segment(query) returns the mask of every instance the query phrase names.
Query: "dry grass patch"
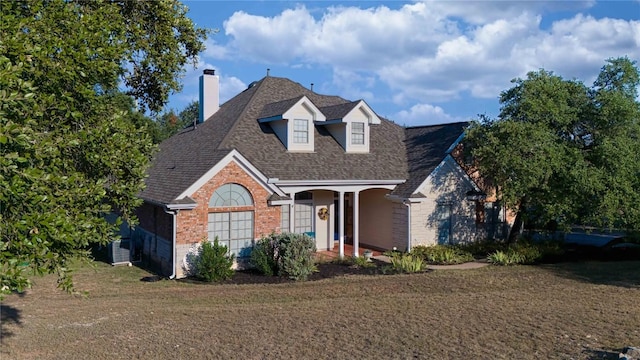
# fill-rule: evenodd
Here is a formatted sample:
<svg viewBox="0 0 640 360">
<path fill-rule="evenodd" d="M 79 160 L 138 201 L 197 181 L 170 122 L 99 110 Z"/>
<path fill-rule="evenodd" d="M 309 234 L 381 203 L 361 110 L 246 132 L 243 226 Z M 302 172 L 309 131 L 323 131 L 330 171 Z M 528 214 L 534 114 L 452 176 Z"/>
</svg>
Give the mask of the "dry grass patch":
<svg viewBox="0 0 640 360">
<path fill-rule="evenodd" d="M 36 286 L 25 294 L 9 296 L 2 305 L 2 347 L 0 357 L 10 359 L 106 358 L 113 359 L 147 358 L 162 359 L 193 358 L 292 358 L 480 358 L 484 359 L 507 358 L 535 359 L 546 358 L 615 358 L 624 345 L 640 345 L 640 262 L 595 262 L 539 266 L 493 267 L 471 270 L 450 270 L 408 275 L 352 275 L 301 283 L 222 285 L 198 284 L 174 281 L 142 282 L 140 278 L 150 275 L 139 268 L 98 266 L 98 272 L 79 268 L 76 278 L 78 288 L 91 291 L 87 298 L 70 296 L 55 289 L 55 278 L 37 279 Z"/>
</svg>

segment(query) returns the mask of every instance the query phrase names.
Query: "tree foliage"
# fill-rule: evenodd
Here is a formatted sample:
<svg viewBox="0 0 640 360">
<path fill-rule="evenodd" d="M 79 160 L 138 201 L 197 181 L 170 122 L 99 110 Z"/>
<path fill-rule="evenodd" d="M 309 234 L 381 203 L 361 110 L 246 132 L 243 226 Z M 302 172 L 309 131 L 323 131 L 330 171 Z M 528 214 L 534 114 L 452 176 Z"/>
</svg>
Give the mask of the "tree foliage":
<svg viewBox="0 0 640 360">
<path fill-rule="evenodd" d="M 640 104 L 638 100 L 638 87 L 640 83 L 640 73 L 634 62 L 625 57 L 607 60 L 593 86 L 588 87 L 578 80 L 568 80 L 544 70 L 529 73 L 526 79 L 515 79 L 513 87 L 501 93 L 500 100 L 502 107 L 497 119 L 482 117 L 469 128 L 466 137 L 467 145 L 476 160 L 479 171 L 491 180 L 505 204 L 517 213 L 516 222 L 522 220 L 542 225 L 565 226 L 582 225 L 633 230 L 640 230 Z"/>
<path fill-rule="evenodd" d="M 152 136 L 154 143 L 159 143 L 186 128 L 193 125 L 196 120 L 197 122 L 199 111 L 199 101 L 193 101 L 177 114 L 173 109 L 160 115 L 150 127 Z"/>
<path fill-rule="evenodd" d="M 33 0 L 3 3 L 0 25 L 0 224 L 0 294 L 21 290 L 30 285 L 27 277 L 29 273 L 59 273 L 59 285 L 68 290 L 73 289 L 67 266 L 72 258 L 88 259 L 87 246 L 113 239 L 115 226 L 106 222 L 104 215 L 112 211 L 134 224 L 133 210 L 141 203 L 136 194 L 144 187 L 143 178 L 154 148 L 147 131 L 147 119 L 132 106 L 134 97 L 141 110 L 159 111 L 166 102 L 168 94 L 180 88 L 178 79 L 186 62 L 196 61 L 196 56 L 203 48 L 204 30 L 196 28 L 186 16 L 186 8 L 174 0 L 140 2 L 107 0 L 94 1 Z M 120 93 L 120 85 L 125 85 L 126 94 Z"/>
</svg>

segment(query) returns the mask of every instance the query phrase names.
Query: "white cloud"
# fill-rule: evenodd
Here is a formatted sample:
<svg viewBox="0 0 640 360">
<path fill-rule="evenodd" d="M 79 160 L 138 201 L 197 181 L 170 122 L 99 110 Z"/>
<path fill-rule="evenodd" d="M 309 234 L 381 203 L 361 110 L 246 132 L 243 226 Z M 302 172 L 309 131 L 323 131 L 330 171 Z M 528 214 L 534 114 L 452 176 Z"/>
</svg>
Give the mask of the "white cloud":
<svg viewBox="0 0 640 360">
<path fill-rule="evenodd" d="M 246 84 L 236 77 L 230 76 L 232 77 L 220 76 L 220 102 L 221 104 L 225 102 L 247 88 L 247 84 Z"/>
<path fill-rule="evenodd" d="M 205 40 L 205 50 L 203 56 L 208 58 L 221 60 L 228 59 L 230 56 L 228 48 L 223 45 L 218 44 L 210 37 Z M 210 35 L 214 37 L 217 34 Z"/>
<path fill-rule="evenodd" d="M 212 58 L 230 56 L 256 62 L 286 64 L 294 68 L 313 66 L 327 66 L 333 69 L 333 82 L 322 84 L 322 88 L 352 99 L 374 100 L 377 85 L 384 84 L 393 91 L 388 101 L 398 104 L 429 103 L 453 100 L 469 94 L 477 98 L 496 98 L 500 91 L 509 87 L 511 78 L 526 76 L 526 72 L 546 68 L 568 78 L 576 77 L 588 83 L 594 78 L 606 58 L 627 55 L 633 59 L 640 59 L 640 22 L 606 18 L 598 19 L 580 14 L 543 25 L 543 18 L 556 11 L 581 11 L 594 5 L 593 1 L 544 2 L 532 1 L 429 1 L 404 5 L 396 9 L 381 6 L 366 8 L 347 6 L 329 7 L 319 14 L 301 5 L 272 17 L 251 15 L 242 11 L 234 13 L 224 24 L 224 31 L 231 39 L 226 49 L 212 41 L 211 48 L 218 55 L 204 55 Z"/>
<path fill-rule="evenodd" d="M 431 10 L 440 14 L 444 17 L 454 18 L 458 18 L 467 23 L 474 25 L 480 25 L 496 21 L 502 19 L 507 19 L 517 17 L 524 12 L 535 13 L 540 13 L 554 11 L 579 11 L 592 7 L 597 2 L 594 0 L 578 1 L 579 0 L 567 1 L 477 1 L 473 0 L 465 1 L 443 1 L 429 0 L 425 2 Z"/>
<path fill-rule="evenodd" d="M 314 32 L 315 20 L 304 7 L 298 7 L 294 9 L 288 9 L 273 18 L 251 15 L 241 11 L 234 13 L 224 24 L 225 34 L 234 38 L 231 43 L 233 50 L 237 51 L 239 55 L 257 61 L 263 61 L 269 63 L 286 63 L 299 56 L 304 56 L 303 47 L 305 36 Z"/>
<path fill-rule="evenodd" d="M 409 110 L 403 110 L 397 113 L 392 119 L 398 124 L 407 126 L 428 125 L 463 121 L 463 119 L 452 116 L 446 113 L 441 107 L 428 104 L 417 104 L 412 106 Z"/>
<path fill-rule="evenodd" d="M 370 103 L 376 99 L 375 98 L 372 90 L 375 84 L 375 77 L 363 75 L 359 73 L 345 69 L 335 68 L 333 72 L 332 83 L 331 85 L 333 89 L 339 89 L 339 93 L 344 97 L 352 100 L 363 99 Z M 326 84 L 322 90 L 326 90 Z"/>
</svg>

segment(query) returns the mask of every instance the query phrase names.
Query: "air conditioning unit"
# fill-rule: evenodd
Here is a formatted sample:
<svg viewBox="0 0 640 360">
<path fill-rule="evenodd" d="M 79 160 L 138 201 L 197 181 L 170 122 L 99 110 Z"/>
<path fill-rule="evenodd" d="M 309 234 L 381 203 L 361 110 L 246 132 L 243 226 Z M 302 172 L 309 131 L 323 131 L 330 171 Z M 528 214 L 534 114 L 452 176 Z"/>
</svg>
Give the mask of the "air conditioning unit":
<svg viewBox="0 0 640 360">
<path fill-rule="evenodd" d="M 109 258 L 111 265 L 120 265 L 124 264 L 129 265 L 131 264 L 130 259 L 130 239 L 123 239 L 110 242 L 108 246 L 108 250 Z"/>
</svg>

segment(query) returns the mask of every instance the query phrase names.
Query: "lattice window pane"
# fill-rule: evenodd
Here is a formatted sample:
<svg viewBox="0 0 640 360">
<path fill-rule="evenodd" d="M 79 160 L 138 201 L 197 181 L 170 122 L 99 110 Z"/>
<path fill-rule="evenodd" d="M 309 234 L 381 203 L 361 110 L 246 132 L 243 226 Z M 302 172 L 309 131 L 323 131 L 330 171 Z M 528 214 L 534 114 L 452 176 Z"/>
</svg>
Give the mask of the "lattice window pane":
<svg viewBox="0 0 640 360">
<path fill-rule="evenodd" d="M 296 203 L 295 206 L 295 215 L 294 233 L 302 233 L 309 232 L 313 231 L 313 205 L 304 203 Z"/>
<path fill-rule="evenodd" d="M 293 139 L 294 143 L 307 144 L 308 142 L 308 133 L 309 131 L 308 120 L 304 119 L 295 119 L 294 124 Z"/>
<path fill-rule="evenodd" d="M 288 205 L 281 205 L 281 232 L 287 232 L 289 231 L 290 217 L 290 206 Z"/>
<path fill-rule="evenodd" d="M 247 189 L 240 185 L 232 183 L 225 184 L 216 189 L 209 202 L 209 207 L 225 207 L 248 206 L 253 205 L 253 201 L 251 196 Z"/>
<path fill-rule="evenodd" d="M 364 142 L 365 138 L 364 123 L 360 122 L 355 122 L 351 124 L 351 143 L 355 145 L 362 145 L 366 142 Z"/>
<path fill-rule="evenodd" d="M 245 257 L 250 255 L 253 244 L 253 211 L 247 211 L 245 212 L 235 212 L 213 213 L 209 213 L 209 240 L 212 241 L 217 235 L 220 242 L 228 247 L 229 252 L 239 257 Z"/>
</svg>

